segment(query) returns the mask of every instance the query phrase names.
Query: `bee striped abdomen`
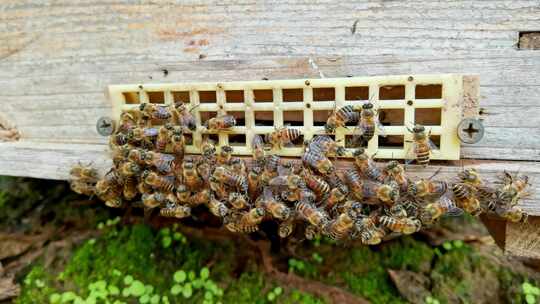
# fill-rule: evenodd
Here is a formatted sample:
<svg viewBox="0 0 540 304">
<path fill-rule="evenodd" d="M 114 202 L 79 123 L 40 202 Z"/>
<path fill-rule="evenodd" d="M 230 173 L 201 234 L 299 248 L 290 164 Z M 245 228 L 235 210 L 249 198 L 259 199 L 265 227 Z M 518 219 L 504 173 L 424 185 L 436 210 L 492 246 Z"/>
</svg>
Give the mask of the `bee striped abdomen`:
<svg viewBox="0 0 540 304">
<path fill-rule="evenodd" d="M 456 184 L 452 186 L 452 191 L 457 199 L 465 199 L 469 196 L 470 192 L 469 188 L 465 184 L 459 183 Z"/>
<path fill-rule="evenodd" d="M 423 144 L 420 144 L 416 149 L 416 160 L 418 164 L 424 166 L 428 164 L 430 160 L 430 149 L 427 145 Z"/>
</svg>

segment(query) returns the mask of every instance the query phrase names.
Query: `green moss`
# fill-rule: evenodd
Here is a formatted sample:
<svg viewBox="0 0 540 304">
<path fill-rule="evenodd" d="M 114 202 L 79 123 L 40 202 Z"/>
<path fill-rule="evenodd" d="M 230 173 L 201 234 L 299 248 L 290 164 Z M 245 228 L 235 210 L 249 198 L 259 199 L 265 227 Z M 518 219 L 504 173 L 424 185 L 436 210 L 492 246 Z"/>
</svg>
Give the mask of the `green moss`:
<svg viewBox="0 0 540 304">
<path fill-rule="evenodd" d="M 286 304 L 296 304 L 300 303 L 305 304 L 323 304 L 326 302 L 314 296 L 309 294 L 303 293 L 297 290 L 293 290 L 289 295 L 282 299 L 280 299 L 279 303 Z"/>
<path fill-rule="evenodd" d="M 15 303 L 19 304 L 28 303 L 48 303 L 48 301 L 50 294 L 54 293 L 55 289 L 51 286 L 53 285 L 54 277 L 44 269 L 42 265 L 35 265 L 31 270 L 26 276 L 22 284 L 22 288 L 20 296 L 16 299 Z"/>
</svg>

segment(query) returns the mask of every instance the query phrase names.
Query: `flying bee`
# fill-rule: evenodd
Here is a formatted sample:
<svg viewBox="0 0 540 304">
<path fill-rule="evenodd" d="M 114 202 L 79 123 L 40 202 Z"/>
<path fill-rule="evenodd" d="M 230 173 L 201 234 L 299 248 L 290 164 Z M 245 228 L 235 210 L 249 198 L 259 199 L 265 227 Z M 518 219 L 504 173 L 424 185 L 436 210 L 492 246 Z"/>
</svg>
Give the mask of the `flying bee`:
<svg viewBox="0 0 540 304">
<path fill-rule="evenodd" d="M 161 189 L 166 192 L 172 192 L 175 187 L 175 183 L 174 185 L 175 180 L 174 176 L 170 175 L 165 176 L 161 176 L 156 173 L 151 171 L 145 170 L 142 174 L 141 176 L 146 183 L 153 187 L 157 189 Z"/>
<path fill-rule="evenodd" d="M 406 192 L 407 190 L 408 185 L 409 181 L 405 174 L 405 172 L 404 167 L 398 162 L 393 160 L 389 162 L 388 162 L 385 168 L 386 176 L 390 179 L 396 182 L 399 186 L 401 191 Z"/>
<path fill-rule="evenodd" d="M 186 206 L 180 205 L 173 205 L 161 209 L 160 211 L 160 215 L 164 217 L 168 217 L 183 218 L 187 217 L 191 215 L 191 208 Z"/>
<path fill-rule="evenodd" d="M 72 167 L 69 173 L 72 176 L 77 180 L 81 182 L 92 183 L 96 182 L 98 177 L 98 173 L 96 169 L 89 165 L 85 166 L 80 163 L 79 164 Z"/>
<path fill-rule="evenodd" d="M 520 207 L 516 206 L 512 206 L 509 208 L 500 208 L 497 210 L 497 214 L 503 218 L 509 221 L 514 222 L 526 222 L 528 218 L 528 216 Z"/>
<path fill-rule="evenodd" d="M 457 206 L 469 213 L 473 215 L 478 215 L 482 211 L 480 203 L 476 196 L 476 192 L 473 186 L 463 183 L 457 183 L 452 186 L 452 191 L 454 195 Z"/>
<path fill-rule="evenodd" d="M 307 149 L 302 156 L 302 160 L 305 166 L 313 169 L 323 175 L 328 175 L 335 171 L 335 168 L 331 161 L 326 157 L 314 151 Z"/>
<path fill-rule="evenodd" d="M 141 172 L 141 167 L 137 164 L 133 162 L 126 162 L 121 166 L 120 171 L 121 175 L 125 176 L 126 177 L 137 175 Z"/>
<path fill-rule="evenodd" d="M 147 194 L 142 194 L 141 199 L 145 207 L 149 208 L 153 208 L 165 205 L 167 201 L 167 197 L 164 193 L 160 192 L 153 192 L 155 193 Z"/>
<path fill-rule="evenodd" d="M 391 231 L 406 234 L 411 234 L 420 230 L 422 224 L 420 220 L 413 218 L 396 218 L 388 216 L 380 216 L 379 221 L 381 225 L 391 230 Z"/>
<path fill-rule="evenodd" d="M 291 219 L 280 223 L 278 229 L 278 233 L 280 237 L 281 238 L 285 238 L 292 234 L 295 225 L 294 224 L 294 220 Z"/>
<path fill-rule="evenodd" d="M 191 196 L 187 203 L 191 206 L 195 206 L 203 204 L 207 204 L 210 200 L 211 195 L 211 191 L 206 188 L 202 190 L 197 192 Z"/>
<path fill-rule="evenodd" d="M 369 102 L 362 105 L 362 110 L 360 115 L 360 119 L 355 133 L 360 137 L 363 146 L 367 146 L 367 143 L 373 138 L 376 129 L 378 130 L 380 135 L 385 136 L 384 129 L 379 120 L 377 116 L 377 112 L 374 108 L 372 103 Z"/>
<path fill-rule="evenodd" d="M 218 217 L 222 217 L 226 216 L 229 212 L 229 208 L 222 202 L 218 200 L 213 196 L 212 196 L 209 201 L 207 205 L 211 213 Z"/>
<path fill-rule="evenodd" d="M 307 203 L 299 202 L 301 203 L 296 204 L 296 210 L 299 215 L 306 220 L 312 225 L 319 227 L 323 227 L 329 222 L 328 215 L 323 211 L 317 208 L 311 204 Z"/>
<path fill-rule="evenodd" d="M 75 181 L 70 181 L 70 189 L 77 193 L 89 196 L 93 195 L 95 192 L 95 186 L 91 184 L 85 182 Z"/>
<path fill-rule="evenodd" d="M 414 182 L 408 184 L 407 193 L 412 196 L 417 198 L 432 197 L 438 197 L 443 196 L 446 192 L 448 188 L 448 184 L 444 181 L 432 181 L 428 179 L 421 179 L 421 180 Z"/>
<path fill-rule="evenodd" d="M 328 195 L 330 191 L 330 187 L 326 181 L 320 177 L 317 176 L 312 174 L 307 170 L 304 170 L 300 173 L 305 182 L 307 187 L 313 191 L 316 195 L 318 200 L 320 200 Z"/>
<path fill-rule="evenodd" d="M 449 199 L 447 196 L 443 196 L 438 199 L 434 201 L 430 202 L 425 206 L 424 206 L 420 212 L 420 218 L 423 223 L 431 224 L 432 223 L 439 218 L 444 215 L 453 216 L 459 216 L 463 214 L 463 210 L 457 207 L 453 200 Z"/>
<path fill-rule="evenodd" d="M 315 136 L 312 140 L 306 143 L 306 146 L 313 150 L 317 150 L 324 154 L 327 157 L 332 157 L 345 156 L 346 152 L 346 148 L 337 144 L 339 143 L 327 136 Z"/>
<path fill-rule="evenodd" d="M 236 121 L 234 116 L 230 115 L 222 115 L 224 116 L 215 117 L 210 119 L 205 122 L 204 126 L 207 130 L 211 132 L 215 132 L 223 130 L 229 130 L 236 125 Z"/>
<path fill-rule="evenodd" d="M 497 199 L 505 205 L 515 206 L 518 203 L 519 199 L 529 196 L 530 194 L 529 192 L 525 191 L 529 185 L 528 176 L 523 175 L 521 176 L 514 177 L 505 171 L 504 176 L 502 180 L 503 184 L 502 188 L 497 190 Z"/>
<path fill-rule="evenodd" d="M 217 155 L 217 163 L 221 165 L 229 165 L 230 162 L 232 157 L 233 149 L 231 146 L 223 146 L 220 148 L 220 152 Z"/>
<path fill-rule="evenodd" d="M 193 159 L 191 158 L 187 158 L 183 161 L 182 166 L 182 171 L 183 181 L 186 186 L 190 189 L 198 189 L 202 184 L 202 180 L 197 171 L 197 167 L 196 167 Z"/>
<path fill-rule="evenodd" d="M 354 225 L 353 219 L 346 213 L 342 213 L 334 220 L 329 223 L 324 229 L 327 233 L 330 238 L 334 240 L 338 240 L 343 239 L 349 234 L 352 229 Z"/>
<path fill-rule="evenodd" d="M 229 170 L 222 166 L 215 168 L 212 176 L 218 181 L 232 187 L 236 187 L 241 193 L 247 193 L 248 189 L 248 185 L 247 180 L 245 176 L 232 174 Z"/>
<path fill-rule="evenodd" d="M 258 208 L 253 208 L 246 212 L 241 216 L 240 223 L 243 225 L 248 226 L 252 226 L 257 225 L 262 222 L 266 213 L 264 208 L 256 207 Z"/>
<path fill-rule="evenodd" d="M 334 133 L 338 127 L 346 127 L 346 123 L 355 123 L 359 120 L 360 116 L 359 112 L 354 109 L 350 104 L 346 106 L 342 107 L 336 111 L 335 109 L 329 116 L 325 125 L 325 129 L 326 133 Z"/>
<path fill-rule="evenodd" d="M 275 197 L 272 193 L 270 189 L 266 188 L 262 196 L 257 199 L 256 204 L 258 207 L 262 207 L 266 209 L 274 218 L 281 220 L 286 220 L 290 217 L 291 213 L 291 209 L 281 202 L 275 199 Z"/>
<path fill-rule="evenodd" d="M 131 176 L 130 177 L 126 177 L 124 180 L 123 191 L 124 198 L 128 200 L 131 200 L 136 197 L 138 193 L 137 184 L 137 180 L 135 177 Z"/>
<path fill-rule="evenodd" d="M 169 107 L 165 106 L 159 106 L 155 104 L 149 103 L 141 103 L 139 109 L 142 113 L 144 115 L 152 119 L 163 120 L 167 120 L 171 118 L 172 114 Z"/>
<path fill-rule="evenodd" d="M 437 149 L 435 145 L 430 139 L 431 131 L 427 134 L 424 126 L 417 124 L 411 129 L 407 128 L 409 132 L 413 133 L 413 148 L 415 157 L 417 164 L 425 167 L 429 164 L 431 151 Z M 406 162 L 409 163 L 410 161 Z"/>
<path fill-rule="evenodd" d="M 277 129 L 273 132 L 265 135 L 265 141 L 273 148 L 277 148 L 277 149 L 281 148 L 285 146 L 291 146 L 293 141 L 299 138 L 302 134 L 300 130 L 284 127 L 282 127 Z"/>
<path fill-rule="evenodd" d="M 252 152 L 252 156 L 255 161 L 256 165 L 260 167 L 264 166 L 265 158 L 264 140 L 263 139 L 260 135 L 256 134 L 255 134 L 252 140 L 251 147 Z"/>
<path fill-rule="evenodd" d="M 176 187 L 176 193 L 175 191 L 178 200 L 182 203 L 185 204 L 189 204 L 191 201 L 191 192 L 186 185 L 182 184 L 181 184 Z M 199 192 L 202 193 L 202 192 L 203 191 Z"/>
<path fill-rule="evenodd" d="M 238 209 L 238 210 L 247 208 L 249 205 L 248 201 L 246 196 L 240 193 L 236 192 L 230 192 L 228 202 L 231 204 L 234 209 Z"/>
<path fill-rule="evenodd" d="M 384 182 L 385 176 L 382 171 L 378 168 L 372 158 L 366 152 L 364 148 L 359 148 L 353 152 L 354 160 L 357 167 L 360 172 L 366 177 L 372 180 L 380 182 Z"/>
</svg>

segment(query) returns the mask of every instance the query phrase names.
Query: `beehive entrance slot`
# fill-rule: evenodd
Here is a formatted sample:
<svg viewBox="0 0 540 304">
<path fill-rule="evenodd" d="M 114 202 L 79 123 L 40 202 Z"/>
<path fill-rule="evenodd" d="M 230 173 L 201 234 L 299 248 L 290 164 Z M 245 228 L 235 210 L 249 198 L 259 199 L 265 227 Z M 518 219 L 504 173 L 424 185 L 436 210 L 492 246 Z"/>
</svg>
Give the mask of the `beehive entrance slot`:
<svg viewBox="0 0 540 304">
<path fill-rule="evenodd" d="M 284 126 L 303 126 L 303 111 L 287 111 L 283 112 L 283 122 Z"/>
<path fill-rule="evenodd" d="M 240 90 L 228 90 L 230 91 L 225 91 L 226 98 L 226 102 L 229 103 L 243 103 L 244 101 L 244 91 Z"/>
<path fill-rule="evenodd" d="M 441 125 L 441 118 L 442 112 L 441 108 L 416 108 L 415 111 L 415 122 L 416 124 L 427 125 L 432 125 L 436 126 Z"/>
<path fill-rule="evenodd" d="M 163 92 L 147 92 L 149 102 L 151 103 L 158 104 L 164 104 L 165 101 Z"/>
<path fill-rule="evenodd" d="M 245 126 L 245 112 L 241 111 L 229 111 L 228 110 L 227 115 L 231 115 L 235 117 L 236 122 L 236 126 L 241 126 L 239 127 Z"/>
<path fill-rule="evenodd" d="M 200 91 L 198 92 L 199 96 L 199 99 L 200 103 L 216 103 L 217 100 L 216 91 Z"/>
<path fill-rule="evenodd" d="M 185 103 L 190 103 L 190 93 L 187 91 L 175 91 L 177 92 L 172 92 L 173 97 L 173 101 L 176 103 L 180 102 Z"/>
<path fill-rule="evenodd" d="M 273 102 L 273 91 L 269 89 L 267 90 L 253 90 L 254 100 L 256 102 Z"/>
<path fill-rule="evenodd" d="M 254 114 L 255 122 L 255 126 L 274 126 L 273 116 L 273 112 L 271 111 L 255 111 Z"/>
<path fill-rule="evenodd" d="M 302 102 L 303 100 L 303 89 L 284 89 L 283 88 L 282 93 L 283 102 Z"/>
<path fill-rule="evenodd" d="M 334 101 L 335 99 L 335 88 L 313 88 L 313 100 L 316 101 Z"/>
<path fill-rule="evenodd" d="M 246 144 L 246 135 L 244 134 L 229 134 L 228 139 L 229 145 L 232 146 L 245 146 Z"/>
<path fill-rule="evenodd" d="M 379 99 L 382 100 L 401 100 L 405 98 L 405 86 L 403 85 L 386 85 L 388 86 L 384 86 L 380 87 L 379 92 Z"/>
<path fill-rule="evenodd" d="M 415 98 L 418 99 L 438 99 L 442 98 L 442 85 L 438 84 L 430 84 L 428 85 L 417 85 L 415 89 Z"/>
<path fill-rule="evenodd" d="M 379 135 L 378 142 L 378 148 L 381 149 L 403 149 L 404 145 L 404 136 L 402 135 L 387 135 L 386 137 L 380 136 Z"/>
</svg>

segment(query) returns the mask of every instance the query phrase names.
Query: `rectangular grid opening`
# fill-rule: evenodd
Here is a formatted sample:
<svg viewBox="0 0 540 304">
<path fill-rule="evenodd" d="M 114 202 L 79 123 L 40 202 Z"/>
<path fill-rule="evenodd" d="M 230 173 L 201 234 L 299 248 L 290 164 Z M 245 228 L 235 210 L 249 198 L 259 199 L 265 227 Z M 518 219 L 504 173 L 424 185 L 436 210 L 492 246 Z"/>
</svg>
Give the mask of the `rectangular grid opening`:
<svg viewBox="0 0 540 304">
<path fill-rule="evenodd" d="M 378 138 L 378 145 L 379 149 L 403 149 L 404 147 L 404 135 L 387 135 L 386 137 L 380 136 Z"/>
<path fill-rule="evenodd" d="M 174 92 L 173 90 L 172 94 L 173 98 L 173 102 L 176 103 L 180 102 L 185 103 L 190 103 L 190 92 L 188 91 L 178 91 Z"/>
<path fill-rule="evenodd" d="M 219 143 L 219 135 L 217 134 L 203 134 L 202 137 L 203 143 L 205 140 L 209 140 L 212 143 L 216 145 Z"/>
<path fill-rule="evenodd" d="M 228 137 L 228 144 L 231 146 L 245 146 L 246 144 L 246 135 L 244 134 L 229 134 Z"/>
<path fill-rule="evenodd" d="M 335 88 L 313 88 L 313 101 L 334 101 L 335 99 Z"/>
<path fill-rule="evenodd" d="M 204 125 L 205 122 L 212 118 L 217 117 L 217 112 L 213 111 L 201 111 L 199 112 L 201 121 L 200 120 L 201 125 Z"/>
<path fill-rule="evenodd" d="M 442 109 L 440 108 L 416 108 L 415 111 L 415 123 L 418 124 L 432 126 L 437 125 L 441 125 Z"/>
<path fill-rule="evenodd" d="M 369 87 L 367 86 L 360 86 L 356 87 L 346 87 L 345 90 L 345 100 L 349 101 L 364 100 L 368 100 L 369 98 Z"/>
<path fill-rule="evenodd" d="M 313 125 L 321 127 L 325 125 L 327 121 L 328 117 L 328 116 L 333 112 L 329 110 L 317 110 L 313 111 Z"/>
<path fill-rule="evenodd" d="M 404 109 L 380 109 L 378 115 L 379 113 L 379 120 L 382 125 L 387 126 L 402 126 L 404 125 L 404 121 L 405 113 Z"/>
<path fill-rule="evenodd" d="M 428 85 L 417 85 L 415 89 L 415 98 L 418 99 L 441 99 L 442 97 L 442 85 L 438 84 L 430 84 Z"/>
<path fill-rule="evenodd" d="M 216 103 L 217 99 L 216 91 L 200 91 L 198 92 L 199 96 L 199 99 L 200 103 Z"/>
<path fill-rule="evenodd" d="M 284 89 L 283 88 L 282 93 L 283 102 L 302 102 L 303 100 L 303 89 Z"/>
<path fill-rule="evenodd" d="M 403 85 L 386 85 L 388 86 L 383 86 L 379 88 L 379 99 L 382 100 L 398 100 L 405 99 L 405 86 Z"/>
<path fill-rule="evenodd" d="M 140 103 L 140 94 L 137 92 L 123 92 L 122 94 L 124 98 L 124 102 L 127 104 L 136 104 Z"/>
<path fill-rule="evenodd" d="M 303 118 L 303 111 L 284 111 L 283 114 L 283 125 L 286 126 L 302 126 L 304 125 Z"/>
<path fill-rule="evenodd" d="M 273 112 L 271 111 L 255 111 L 254 114 L 255 122 L 255 126 L 274 126 Z"/>
<path fill-rule="evenodd" d="M 164 92 L 147 92 L 149 102 L 151 103 L 158 104 L 163 104 L 165 103 Z"/>
<path fill-rule="evenodd" d="M 441 145 L 440 147 L 440 135 L 430 135 L 430 140 L 434 143 L 438 150 L 439 148 L 440 150 Z"/>
<path fill-rule="evenodd" d="M 236 126 L 241 127 L 245 126 L 245 112 L 243 111 L 227 111 L 227 115 L 231 115 L 235 117 L 236 122 Z"/>
<path fill-rule="evenodd" d="M 256 102 L 273 102 L 273 90 L 269 89 L 265 90 L 253 90 L 254 100 Z"/>
<path fill-rule="evenodd" d="M 226 101 L 228 103 L 243 103 L 244 101 L 244 91 L 242 90 L 227 90 L 229 91 L 225 91 Z"/>
</svg>

